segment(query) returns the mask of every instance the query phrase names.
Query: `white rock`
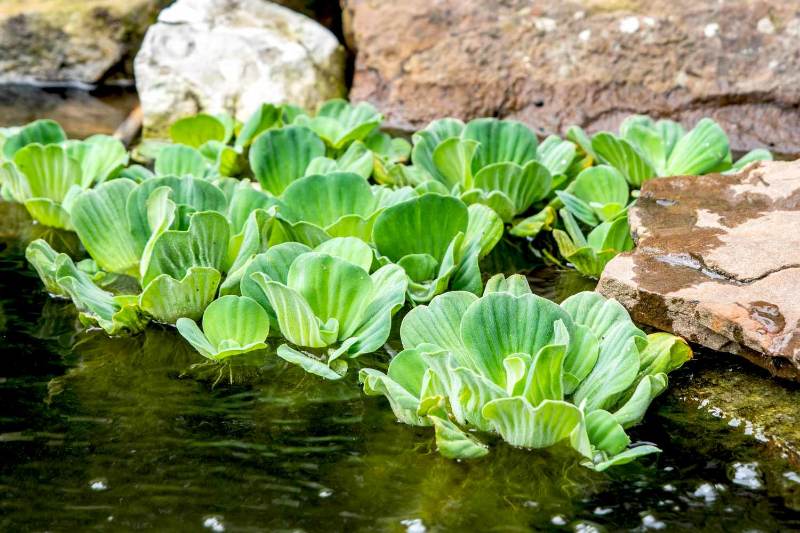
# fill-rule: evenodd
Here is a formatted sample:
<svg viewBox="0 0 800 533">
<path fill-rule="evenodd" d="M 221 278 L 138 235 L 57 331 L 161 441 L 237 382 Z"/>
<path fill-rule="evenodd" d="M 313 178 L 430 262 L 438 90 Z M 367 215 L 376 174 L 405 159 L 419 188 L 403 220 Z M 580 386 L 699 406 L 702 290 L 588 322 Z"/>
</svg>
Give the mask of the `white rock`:
<svg viewBox="0 0 800 533">
<path fill-rule="evenodd" d="M 203 111 L 211 113 L 227 112 L 244 121 L 262 102 L 292 103 L 311 109 L 323 100 L 344 95 L 344 51 L 333 34 L 310 18 L 273 3 L 261 0 L 179 0 L 160 14 L 158 22 L 149 29 L 135 63 L 136 82 L 144 116 L 144 136 L 149 137 L 164 137 L 171 122 L 180 117 Z"/>
</svg>

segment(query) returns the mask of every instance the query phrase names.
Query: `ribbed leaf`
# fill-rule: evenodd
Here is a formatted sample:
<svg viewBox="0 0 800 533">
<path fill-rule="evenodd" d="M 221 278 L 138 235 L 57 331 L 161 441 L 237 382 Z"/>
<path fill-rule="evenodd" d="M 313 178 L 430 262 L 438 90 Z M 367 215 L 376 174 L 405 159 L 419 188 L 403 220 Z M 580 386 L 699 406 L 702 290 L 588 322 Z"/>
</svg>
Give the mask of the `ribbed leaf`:
<svg viewBox="0 0 800 533">
<path fill-rule="evenodd" d="M 450 402 L 458 404 L 458 410 L 467 422 L 484 431 L 490 431 L 494 428 L 491 422 L 484 416 L 483 407 L 493 400 L 509 396 L 505 389 L 467 367 L 458 367 L 450 371 L 455 377 L 456 381 L 455 385 L 457 392 L 451 395 Z"/>
<path fill-rule="evenodd" d="M 491 209 L 479 204 L 473 204 L 468 207 L 468 227 L 461 245 L 456 253 L 456 257 L 460 257 L 451 284 L 452 290 L 465 290 L 479 295 L 482 290 L 482 284 L 479 261 L 490 252 L 502 237 L 504 228 L 499 216 Z"/>
<path fill-rule="evenodd" d="M 433 161 L 433 154 L 438 145 L 447 139 L 455 137 L 460 137 L 464 127 L 464 123 L 457 119 L 449 118 L 445 118 L 433 121 L 427 125 L 424 129 L 414 133 L 412 137 L 413 143 L 411 158 L 414 166 L 421 167 L 436 180 L 443 183 L 448 180 L 440 174 Z"/>
<path fill-rule="evenodd" d="M 564 400 L 563 374 L 564 360 L 566 353 L 566 346 L 557 344 L 543 346 L 536 354 L 531 362 L 523 394 L 533 406 L 537 406 L 544 400 Z"/>
<path fill-rule="evenodd" d="M 265 311 L 253 300 L 247 297 L 228 295 L 220 298 L 211 303 L 203 314 L 202 321 L 203 331 L 210 342 L 221 351 L 225 346 L 226 342 L 233 341 L 242 347 L 265 341 L 269 331 L 269 321 Z"/>
<path fill-rule="evenodd" d="M 572 162 L 575 157 L 576 151 L 576 145 L 569 141 L 560 139 L 558 136 L 550 135 L 538 146 L 537 153 L 537 160 L 548 169 L 551 175 L 557 175 L 566 173 Z"/>
<path fill-rule="evenodd" d="M 312 250 L 308 247 L 299 243 L 283 243 L 269 248 L 266 252 L 256 255 L 246 266 L 240 282 L 240 293 L 255 300 L 265 308 L 270 316 L 274 319 L 275 315 L 269 301 L 252 276 L 255 272 L 262 272 L 267 280 L 272 280 L 284 285 L 287 283 L 290 264 L 299 256 Z"/>
<path fill-rule="evenodd" d="M 326 175 L 313 175 L 304 177 L 290 184 L 284 192 L 283 199 L 288 209 L 285 214 L 293 222 L 303 220 L 324 228 L 335 223 L 346 215 L 359 215 L 366 218 L 374 212 L 377 206 L 369 185 L 361 176 L 351 173 L 335 173 Z"/>
<path fill-rule="evenodd" d="M 200 178 L 204 176 L 208 167 L 206 160 L 198 150 L 189 146 L 181 145 L 169 145 L 159 150 L 156 160 L 154 168 L 156 175 L 161 176 L 192 176 Z"/>
<path fill-rule="evenodd" d="M 629 193 L 627 182 L 621 173 L 613 167 L 605 165 L 595 166 L 581 172 L 570 187 L 570 192 L 588 204 L 594 202 L 602 204 L 616 203 L 624 206 L 628 203 Z"/>
<path fill-rule="evenodd" d="M 572 404 L 561 401 L 546 400 L 534 409 L 525 398 L 519 397 L 497 399 L 486 404 L 483 409 L 483 415 L 493 426 L 498 433 L 511 445 L 529 448 L 542 448 L 551 446 L 567 438 L 576 426 L 580 423 L 581 417 L 580 410 Z"/>
<path fill-rule="evenodd" d="M 180 317 L 186 317 L 192 320 L 199 320 L 207 306 L 214 300 L 221 278 L 220 273 L 212 268 L 204 267 L 191 267 L 184 278 L 179 281 L 165 274 L 159 275 L 144 288 L 139 300 L 141 309 L 157 321 L 173 325 Z"/>
<path fill-rule="evenodd" d="M 190 221 L 189 229 L 185 231 L 171 230 L 162 233 L 155 242 L 151 259 L 142 281 L 144 286 L 161 274 L 166 274 L 175 279 L 182 279 L 192 266 L 210 267 L 222 272 L 226 257 L 229 237 L 229 225 L 224 216 L 216 212 L 195 212 Z"/>
<path fill-rule="evenodd" d="M 174 229 L 186 229 L 189 221 L 183 219 L 195 211 L 216 211 L 220 213 L 225 213 L 227 208 L 227 201 L 222 190 L 205 180 L 189 176 L 181 178 L 171 176 L 148 180 L 138 185 L 128 198 L 126 208 L 130 229 L 137 243 L 137 248 L 141 253 L 154 230 L 148 222 L 148 200 L 153 191 L 160 187 L 168 187 L 172 190 L 171 199 L 177 206 L 187 206 L 180 210 L 184 215 L 178 217 Z"/>
<path fill-rule="evenodd" d="M 644 376 L 629 399 L 617 410 L 613 414 L 615 420 L 625 428 L 638 424 L 643 418 L 647 410 L 653 399 L 666 389 L 667 385 L 667 378 L 666 374 L 657 374 Z"/>
<path fill-rule="evenodd" d="M 59 296 L 66 296 L 65 290 L 58 285 L 56 272 L 58 267 L 57 260 L 60 254 L 51 248 L 48 242 L 42 239 L 36 239 L 27 246 L 25 256 L 27 260 L 34 268 L 48 293 Z"/>
<path fill-rule="evenodd" d="M 374 285 L 368 273 L 364 269 L 345 260 L 322 253 L 312 252 L 298 257 L 292 264 L 289 270 L 287 286 L 298 293 L 306 301 L 316 317 L 325 323 L 334 318 L 339 325 L 338 338 L 342 340 L 349 338 L 363 321 L 372 293 Z"/>
<path fill-rule="evenodd" d="M 545 167 L 536 161 L 531 161 L 524 168 L 512 163 L 494 163 L 482 168 L 475 176 L 474 186 L 487 192 L 496 191 L 501 191 L 512 200 L 514 207 L 514 215 L 523 212 L 534 202 L 543 198 L 549 192 L 551 183 L 551 175 Z"/>
<path fill-rule="evenodd" d="M 360 325 L 353 335 L 357 339 L 348 350 L 349 356 L 354 356 L 375 351 L 385 344 L 391 332 L 392 317 L 404 303 L 408 282 L 406 275 L 402 268 L 391 264 L 382 267 L 372 274 L 373 290 L 370 301 Z"/>
<path fill-rule="evenodd" d="M 507 293 L 490 293 L 471 305 L 464 314 L 461 324 L 461 334 L 469 361 L 468 366 L 500 386 L 505 385 L 506 379 L 503 362 L 506 356 L 517 353 L 536 354 L 542 347 L 552 343 L 554 336 L 554 323 L 558 320 L 562 320 L 569 330 L 573 324 L 567 313 L 556 304 L 548 300 L 531 294 L 515 297 Z"/>
<path fill-rule="evenodd" d="M 455 291 L 436 296 L 428 305 L 417 306 L 404 317 L 399 331 L 404 349 L 415 348 L 422 344 L 429 343 L 436 345 L 443 349 L 451 351 L 458 358 L 464 358 L 465 347 L 461 339 L 461 320 L 468 307 L 478 299 L 475 295 L 467 292 Z M 464 364 L 463 359 L 459 359 L 459 364 Z"/>
<path fill-rule="evenodd" d="M 329 364 L 308 354 L 301 352 L 284 344 L 278 347 L 277 354 L 280 358 L 288 362 L 299 366 L 307 372 L 329 380 L 337 380 L 342 378 L 346 372 L 347 368 L 346 362 L 338 360 L 332 362 L 336 364 Z"/>
<path fill-rule="evenodd" d="M 586 418 L 586 428 L 591 444 L 598 449 L 606 453 L 613 455 L 622 451 L 630 444 L 630 440 L 623 428 L 612 414 L 604 410 L 598 410 L 587 413 Z"/>
<path fill-rule="evenodd" d="M 68 146 L 68 154 L 79 162 L 82 174 L 81 183 L 82 187 L 87 188 L 94 184 L 98 184 L 116 176 L 129 162 L 129 157 L 126 149 L 122 142 L 113 137 L 105 135 L 94 135 L 82 141 L 74 142 Z"/>
<path fill-rule="evenodd" d="M 281 109 L 273 104 L 264 103 L 252 114 L 243 125 L 235 141 L 235 148 L 242 149 L 251 145 L 255 138 L 263 132 L 274 127 L 278 127 L 281 123 Z"/>
<path fill-rule="evenodd" d="M 379 253 L 396 262 L 406 255 L 422 253 L 426 253 L 441 262 L 450 244 L 459 232 L 466 232 L 469 218 L 467 206 L 456 198 L 429 193 L 397 204 L 387 208 L 379 215 L 373 228 L 373 240 Z M 438 223 L 432 224 L 433 219 Z"/>
<path fill-rule="evenodd" d="M 608 132 L 602 132 L 595 135 L 592 139 L 592 148 L 600 159 L 620 171 L 631 186 L 640 187 L 643 182 L 655 176 L 655 170 L 626 140 L 618 138 Z"/>
<path fill-rule="evenodd" d="M 475 173 L 489 164 L 503 162 L 511 162 L 521 166 L 536 158 L 538 141 L 536 135 L 523 123 L 511 120 L 500 120 L 492 118 L 482 118 L 470 121 L 464 129 L 462 137 L 480 142 L 480 146 L 472 162 L 472 168 Z"/>
<path fill-rule="evenodd" d="M 484 289 L 484 295 L 496 292 L 503 292 L 508 293 L 514 296 L 520 296 L 532 293 L 530 286 L 526 278 L 519 274 L 514 274 L 508 277 L 501 273 L 495 275 L 488 280 Z"/>
<path fill-rule="evenodd" d="M 72 222 L 81 241 L 89 254 L 104 271 L 137 276 L 140 254 L 130 230 L 125 212 L 128 196 L 137 187 L 134 182 L 124 178 L 110 181 L 101 185 L 95 189 L 83 192 L 75 201 L 72 207 Z"/>
<path fill-rule="evenodd" d="M 435 431 L 437 449 L 442 456 L 452 459 L 474 459 L 482 457 L 489 453 L 488 447 L 467 433 L 463 431 L 455 424 L 449 420 L 435 416 L 431 416 Z"/>
<path fill-rule="evenodd" d="M 81 171 L 80 164 L 74 159 L 70 157 L 66 149 L 58 145 L 29 144 L 15 153 L 14 162 L 19 171 L 26 177 L 32 198 L 46 198 L 58 203 L 62 202 L 73 185 L 81 185 Z"/>
<path fill-rule="evenodd" d="M 727 136 L 720 126 L 708 117 L 700 120 L 694 128 L 689 133 L 678 140 L 668 159 L 666 174 L 670 176 L 679 175 L 699 175 L 709 172 L 727 157 L 729 153 L 729 144 Z"/>
<path fill-rule="evenodd" d="M 47 119 L 41 119 L 28 124 L 13 135 L 7 138 L 3 144 L 3 152 L 6 159 L 13 159 L 17 151 L 26 146 L 35 143 L 43 145 L 57 144 L 63 142 L 67 139 L 65 132 L 57 122 Z"/>
<path fill-rule="evenodd" d="M 454 138 L 450 138 L 441 142 L 435 149 L 432 156 L 433 163 L 438 171 L 438 176 L 443 178 L 442 183 L 449 188 L 460 186 L 466 190 L 473 188 L 473 178 L 472 163 L 473 157 L 479 145 L 476 141 Z"/>
<path fill-rule="evenodd" d="M 225 126 L 218 118 L 204 113 L 201 113 L 196 115 L 179 119 L 170 126 L 169 133 L 171 139 L 173 143 L 186 145 L 194 148 L 198 148 L 209 141 L 215 141 L 224 142 L 226 138 L 226 130 Z"/>
<path fill-rule="evenodd" d="M 251 146 L 249 156 L 251 168 L 263 188 L 275 195 L 281 195 L 289 184 L 305 175 L 306 169 L 310 162 L 316 157 L 325 156 L 325 146 L 322 140 L 312 131 L 305 127 L 293 126 L 267 131 L 258 136 Z"/>
</svg>

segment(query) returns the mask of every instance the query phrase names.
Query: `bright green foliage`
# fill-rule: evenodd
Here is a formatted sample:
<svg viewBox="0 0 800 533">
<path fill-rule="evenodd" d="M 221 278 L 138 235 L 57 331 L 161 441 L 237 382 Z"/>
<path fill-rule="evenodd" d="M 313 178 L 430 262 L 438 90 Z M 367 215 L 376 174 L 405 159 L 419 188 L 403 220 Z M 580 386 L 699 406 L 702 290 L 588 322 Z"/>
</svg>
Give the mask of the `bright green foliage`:
<svg viewBox="0 0 800 533">
<path fill-rule="evenodd" d="M 691 357 L 691 350 L 682 340 L 667 334 L 646 335 L 634 325 L 622 305 L 591 292 L 579 293 L 559 305 L 531 293 L 526 280 L 518 275 L 507 279 L 499 275 L 489 281 L 483 297 L 457 291 L 435 297 L 430 304 L 417 307 L 407 314 L 400 327 L 404 350 L 393 359 L 386 374 L 369 368 L 361 371 L 360 378 L 368 395 L 385 395 L 399 420 L 412 425 L 434 425 L 439 450 L 447 457 L 468 458 L 484 456 L 487 448 L 476 440 L 469 430 L 497 433 L 511 445 L 528 448 L 545 448 L 565 441 L 586 458 L 584 465 L 601 470 L 659 450 L 652 446 L 629 447 L 630 441 L 624 429 L 639 422 L 653 399 L 666 388 L 667 374 Z"/>
<path fill-rule="evenodd" d="M 338 152 L 343 150 L 354 141 L 362 141 L 377 128 L 382 120 L 382 115 L 370 104 L 363 102 L 353 105 L 343 99 L 333 99 L 322 104 L 313 118 L 306 115 L 299 115 L 293 123 L 312 129 L 332 150 Z"/>
<path fill-rule="evenodd" d="M 366 242 L 371 242 L 373 225 L 378 216 L 385 208 L 417 195 L 412 189 L 407 187 L 393 190 L 377 186 L 370 186 L 364 178 L 354 173 L 334 172 L 326 175 L 310 175 L 293 182 L 284 192 L 278 218 L 281 223 L 281 227 L 272 238 L 276 241 L 296 241 L 311 246 L 315 246 L 333 237 L 357 237 Z"/>
<path fill-rule="evenodd" d="M 181 335 L 203 356 L 214 361 L 221 361 L 237 355 L 265 348 L 270 324 L 266 312 L 257 302 L 245 296 L 226 295 L 216 300 L 207 307 L 202 316 L 202 330 L 192 318 L 178 318 L 176 326 Z"/>
<path fill-rule="evenodd" d="M 606 264 L 619 253 L 633 248 L 633 242 L 630 236 L 626 212 L 622 211 L 621 215 L 611 220 L 603 222 L 591 230 L 589 234 L 585 236 L 569 210 L 563 209 L 560 214 L 567 232 L 554 228 L 553 234 L 561 255 L 583 274 L 590 277 L 599 278 Z"/>
<path fill-rule="evenodd" d="M 467 206 L 460 199 L 435 193 L 426 193 L 386 208 L 376 219 L 372 233 L 372 240 L 383 261 L 390 261 L 402 267 L 408 278 L 408 293 L 410 300 L 417 303 L 430 301 L 434 296 L 448 290 L 463 290 L 478 294 L 483 287 L 478 263 L 497 243 L 502 236 L 503 228 L 502 222 L 494 211 L 480 204 Z"/>
<path fill-rule="evenodd" d="M 262 188 L 277 196 L 282 194 L 288 185 L 306 174 L 306 170 L 313 159 L 325 155 L 325 144 L 310 128 L 299 126 L 290 126 L 285 128 L 269 130 L 258 136 L 251 146 L 249 154 L 250 164 L 256 178 L 260 183 Z"/>
<path fill-rule="evenodd" d="M 555 174 L 558 181 L 574 157 L 575 147 L 570 143 L 553 137 L 546 140 L 539 153 L 537 137 L 527 126 L 514 120 L 475 119 L 466 125 L 454 119 L 444 119 L 432 122 L 423 130 L 415 134 L 412 161 L 448 190 L 460 195 L 467 204 L 481 203 L 491 207 L 506 223 L 525 211 L 534 203 L 545 198 L 552 189 Z"/>
<path fill-rule="evenodd" d="M 49 145 L 50 144 L 59 144 L 67 139 L 65 132 L 57 122 L 47 119 L 33 121 L 7 137 L 3 144 L 3 156 L 10 161 L 20 149 L 28 145 L 33 144 Z"/>
<path fill-rule="evenodd" d="M 327 240 L 313 250 L 297 243 L 285 243 L 273 247 L 254 259 L 241 282 L 241 292 L 262 305 L 286 340 L 296 347 L 327 350 L 318 354 L 302 352 L 285 344 L 278 349 L 279 356 L 325 378 L 338 379 L 346 372 L 347 364 L 344 359 L 375 351 L 386 342 L 390 332 L 392 315 L 404 304 L 407 285 L 406 276 L 401 268 L 393 264 L 382 266 L 370 274 L 374 254 L 367 244 L 351 236 Z"/>
</svg>

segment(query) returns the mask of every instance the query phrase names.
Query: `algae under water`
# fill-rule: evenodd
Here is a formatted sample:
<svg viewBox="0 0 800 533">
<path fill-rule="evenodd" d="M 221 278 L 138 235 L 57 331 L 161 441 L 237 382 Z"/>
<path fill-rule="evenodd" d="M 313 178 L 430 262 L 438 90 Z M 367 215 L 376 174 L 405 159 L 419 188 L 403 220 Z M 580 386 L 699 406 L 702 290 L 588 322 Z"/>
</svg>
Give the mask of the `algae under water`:
<svg viewBox="0 0 800 533">
<path fill-rule="evenodd" d="M 48 298 L 22 256 L 25 243 L 45 230 L 31 225 L 20 206 L 0 203 L 0 455 L 0 530 L 129 530 L 133 529 L 235 531 L 268 530 L 319 531 L 481 531 L 667 529 L 746 531 L 800 529 L 800 477 L 791 463 L 753 436 L 681 398 L 680 388 L 709 373 L 723 372 L 736 363 L 719 357 L 699 357 L 675 374 L 673 390 L 655 401 L 642 425 L 632 430 L 632 438 L 656 443 L 664 453 L 601 474 L 587 470 L 571 450 L 522 451 L 494 441 L 490 456 L 473 462 L 452 462 L 434 452 L 432 431 L 398 424 L 383 398 L 365 398 L 352 371 L 342 382 L 326 382 L 271 357 L 263 367 L 242 375 L 231 385 L 226 377 L 214 388 L 215 368 L 189 368 L 202 360 L 172 329 L 153 327 L 133 338 L 109 338 L 99 331 L 80 332 L 72 305 Z M 587 281 L 572 273 L 540 268 L 528 276 L 539 293 L 557 300 L 587 287 Z M 519 269 L 527 260 L 509 243 L 499 250 L 514 261 L 496 263 L 493 268 Z M 762 380 L 757 370 L 737 366 L 737 375 L 753 372 L 752 380 Z M 61 247 L 72 245 L 68 235 L 49 233 L 49 238 L 62 237 Z"/>
</svg>

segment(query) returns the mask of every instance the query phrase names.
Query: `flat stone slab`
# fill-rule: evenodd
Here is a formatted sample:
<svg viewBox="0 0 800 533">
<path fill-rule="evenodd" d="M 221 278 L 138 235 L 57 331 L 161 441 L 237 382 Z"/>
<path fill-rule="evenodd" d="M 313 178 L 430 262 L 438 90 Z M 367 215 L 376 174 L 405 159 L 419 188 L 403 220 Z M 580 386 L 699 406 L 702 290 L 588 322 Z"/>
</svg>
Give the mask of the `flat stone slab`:
<svg viewBox="0 0 800 533">
<path fill-rule="evenodd" d="M 606 266 L 597 290 L 622 302 L 638 322 L 666 330 L 713 349 L 742 355 L 778 376 L 800 380 L 800 161 L 790 162 L 758 162 L 736 175 L 689 176 L 657 179 L 647 182 L 630 214 L 631 230 L 637 246 L 635 251 L 619 255 Z"/>
<path fill-rule="evenodd" d="M 574 123 L 591 131 L 615 129 L 625 116 L 636 113 L 676 119 L 688 126 L 707 115 L 719 122 L 730 136 L 732 150 L 745 151 L 762 146 L 783 154 L 800 154 L 800 57 L 797 53 L 797 41 L 800 36 L 800 14 L 796 0 L 738 0 L 712 1 L 682 0 L 512 0 L 489 2 L 485 0 L 343 0 L 345 37 L 357 56 L 350 99 L 372 101 L 386 116 L 386 126 L 407 131 L 423 127 L 431 120 L 451 115 L 465 120 L 486 115 L 524 120 L 541 135 L 561 134 Z"/>
</svg>

